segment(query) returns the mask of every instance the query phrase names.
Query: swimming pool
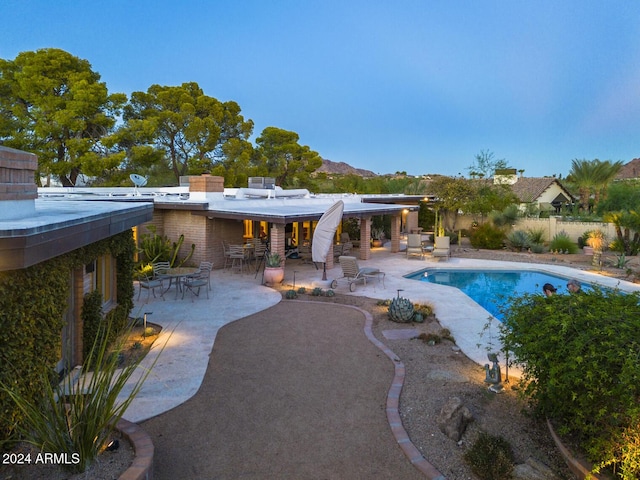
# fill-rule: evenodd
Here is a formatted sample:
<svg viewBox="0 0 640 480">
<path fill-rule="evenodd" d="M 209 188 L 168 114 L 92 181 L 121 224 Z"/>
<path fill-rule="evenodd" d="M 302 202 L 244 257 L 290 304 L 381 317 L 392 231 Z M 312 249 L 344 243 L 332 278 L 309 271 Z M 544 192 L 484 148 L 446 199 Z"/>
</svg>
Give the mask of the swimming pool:
<svg viewBox="0 0 640 480">
<path fill-rule="evenodd" d="M 424 269 L 404 276 L 409 279 L 455 287 L 459 289 L 499 320 L 502 318 L 500 307 L 508 303 L 510 298 L 514 296 L 520 296 L 526 293 L 542 293 L 542 285 L 549 282 L 556 287 L 559 294 L 567 293 L 566 284 L 569 278 L 537 271 L 493 270 L 458 270 Z M 583 284 L 583 290 L 590 287 Z"/>
</svg>

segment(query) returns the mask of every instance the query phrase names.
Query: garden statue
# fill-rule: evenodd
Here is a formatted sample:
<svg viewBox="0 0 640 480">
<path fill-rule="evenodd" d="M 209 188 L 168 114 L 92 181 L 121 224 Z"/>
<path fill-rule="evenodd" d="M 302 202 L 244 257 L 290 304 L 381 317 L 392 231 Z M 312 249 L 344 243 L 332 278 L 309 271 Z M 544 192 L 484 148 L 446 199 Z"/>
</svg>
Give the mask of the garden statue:
<svg viewBox="0 0 640 480">
<path fill-rule="evenodd" d="M 485 383 L 491 384 L 488 388 L 490 392 L 496 393 L 500 393 L 504 392 L 501 377 L 501 372 L 500 367 L 496 353 L 488 353 L 488 359 L 494 364 L 490 369 L 489 364 L 485 364 L 484 368 L 486 373 Z"/>
</svg>

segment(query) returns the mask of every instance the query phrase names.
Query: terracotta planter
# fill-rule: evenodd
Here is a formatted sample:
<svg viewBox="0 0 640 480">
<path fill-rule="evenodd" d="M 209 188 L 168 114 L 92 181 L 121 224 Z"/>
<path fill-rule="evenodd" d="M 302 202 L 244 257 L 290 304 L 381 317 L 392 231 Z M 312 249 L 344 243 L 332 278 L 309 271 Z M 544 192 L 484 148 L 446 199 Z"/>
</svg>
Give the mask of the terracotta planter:
<svg viewBox="0 0 640 480">
<path fill-rule="evenodd" d="M 373 239 L 372 242 L 372 247 L 376 248 L 381 247 L 382 247 L 382 241 L 377 239 Z"/>
<path fill-rule="evenodd" d="M 264 283 L 268 285 L 274 285 L 282 282 L 284 278 L 284 267 L 265 267 L 264 272 Z"/>
<path fill-rule="evenodd" d="M 584 246 L 583 249 L 583 253 L 586 255 L 592 255 L 594 254 L 594 250 L 593 247 L 588 246 Z"/>
</svg>

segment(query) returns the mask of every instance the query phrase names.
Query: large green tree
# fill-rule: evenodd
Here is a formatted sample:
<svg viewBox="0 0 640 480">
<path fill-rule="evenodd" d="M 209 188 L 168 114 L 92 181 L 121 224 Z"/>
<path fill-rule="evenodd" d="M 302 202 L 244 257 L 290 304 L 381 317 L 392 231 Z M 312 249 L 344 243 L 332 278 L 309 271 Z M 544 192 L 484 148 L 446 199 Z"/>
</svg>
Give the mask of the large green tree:
<svg viewBox="0 0 640 480">
<path fill-rule="evenodd" d="M 127 150 L 128 162 L 137 166 L 154 164 L 160 154 L 167 163 L 178 182 L 180 176 L 211 171 L 221 163 L 238 158 L 246 158 L 246 150 L 251 150 L 251 145 L 247 140 L 253 131 L 253 121 L 245 120 L 241 114 L 239 105 L 233 101 L 223 102 L 205 95 L 196 82 L 190 82 L 177 86 L 167 86 L 153 85 L 145 92 L 133 92 L 130 102 L 125 108 L 124 115 L 125 124 L 119 133 L 122 147 Z"/>
<path fill-rule="evenodd" d="M 308 147 L 298 144 L 299 138 L 297 133 L 273 127 L 266 127 L 256 141 L 259 156 L 258 161 L 262 170 L 268 175 L 276 178 L 276 184 L 282 187 L 306 187 L 311 183 L 310 175 L 322 165 L 322 159 L 319 154 Z"/>
<path fill-rule="evenodd" d="M 0 59 L 0 142 L 5 145 L 37 154 L 39 159 L 38 182 L 41 176 L 56 176 L 66 186 L 75 185 L 78 174 L 99 175 L 104 171 L 115 167 L 123 160 L 123 155 L 110 153 L 101 140 L 111 133 L 122 106 L 126 101 L 125 94 L 109 94 L 105 83 L 100 81 L 100 75 L 92 70 L 90 63 L 59 49 L 49 48 L 35 51 L 22 52 L 13 60 Z"/>
</svg>

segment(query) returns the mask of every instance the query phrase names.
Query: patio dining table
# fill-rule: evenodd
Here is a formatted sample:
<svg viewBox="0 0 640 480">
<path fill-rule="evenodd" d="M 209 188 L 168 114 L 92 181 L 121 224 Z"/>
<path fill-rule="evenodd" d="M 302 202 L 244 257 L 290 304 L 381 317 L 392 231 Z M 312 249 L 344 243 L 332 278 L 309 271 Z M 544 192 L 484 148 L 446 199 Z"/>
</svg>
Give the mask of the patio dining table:
<svg viewBox="0 0 640 480">
<path fill-rule="evenodd" d="M 162 276 L 169 279 L 169 285 L 166 291 L 167 291 L 171 288 L 171 284 L 175 281 L 176 289 L 176 299 L 178 298 L 178 294 L 181 290 L 182 282 L 184 278 L 197 272 L 199 268 L 193 267 L 175 267 L 167 270 Z"/>
</svg>

